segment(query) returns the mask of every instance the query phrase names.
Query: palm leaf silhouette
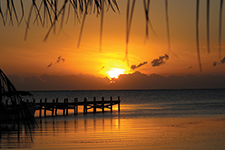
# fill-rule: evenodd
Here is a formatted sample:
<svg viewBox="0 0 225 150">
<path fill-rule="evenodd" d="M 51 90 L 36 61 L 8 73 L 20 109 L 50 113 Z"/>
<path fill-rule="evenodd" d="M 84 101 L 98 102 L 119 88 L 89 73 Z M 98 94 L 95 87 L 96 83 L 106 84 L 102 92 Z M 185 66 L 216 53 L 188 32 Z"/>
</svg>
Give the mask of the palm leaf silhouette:
<svg viewBox="0 0 225 150">
<path fill-rule="evenodd" d="M 76 19 L 80 22 L 81 19 L 81 27 L 77 47 L 79 48 L 85 23 L 86 15 L 91 14 L 92 10 L 95 14 L 96 13 L 101 15 L 100 26 L 100 41 L 99 46 L 101 52 L 102 42 L 104 14 L 104 11 L 110 8 L 115 12 L 118 11 L 119 13 L 119 6 L 116 0 L 64 0 L 64 1 L 61 7 L 59 7 L 59 0 L 42 0 L 38 7 L 36 0 L 30 0 L 31 4 L 30 9 L 28 12 L 28 17 L 26 20 L 24 17 L 25 12 L 24 5 L 25 0 L 20 0 L 20 5 L 16 7 L 13 0 L 5 0 L 6 5 L 2 5 L 0 0 L 0 15 L 3 25 L 7 24 L 12 25 L 14 24 L 13 20 L 16 20 L 16 25 L 20 26 L 23 20 L 26 24 L 25 35 L 25 40 L 27 39 L 28 31 L 29 30 L 32 17 L 34 12 L 34 19 L 33 23 L 40 23 L 44 28 L 48 20 L 51 24 L 47 33 L 44 38 L 44 42 L 48 37 L 53 29 L 55 34 L 56 30 L 56 26 L 59 21 L 60 16 L 61 18 L 60 28 L 59 31 L 60 31 L 65 23 L 67 23 L 69 18 L 70 12 L 71 7 L 75 15 L 75 19 Z M 130 35 L 131 27 L 135 4 L 136 0 L 128 0 L 127 3 L 126 26 L 126 42 L 125 59 L 128 63 L 128 47 Z M 199 42 L 199 5 L 200 1 L 196 0 L 196 35 L 197 57 L 200 71 L 202 71 L 200 55 Z M 148 23 L 155 36 L 156 34 L 151 23 L 149 15 L 150 9 L 150 0 L 143 0 L 146 23 L 146 29 L 145 33 L 147 39 L 149 35 L 149 30 Z M 206 18 L 207 48 L 210 54 L 210 0 L 207 0 L 206 3 Z M 219 35 L 218 40 L 219 56 L 221 59 L 222 35 L 222 20 L 223 4 L 223 0 L 220 0 L 219 17 Z M 169 20 L 168 5 L 169 1 L 165 0 L 166 22 L 167 33 L 168 47 L 169 53 L 171 48 L 170 35 Z M 17 15 L 18 10 L 17 9 L 21 10 L 21 16 Z M 65 19 L 66 15 L 66 9 L 68 9 L 67 19 Z M 41 13 L 42 9 L 44 13 Z M 5 13 L 2 11 L 5 10 Z"/>
<path fill-rule="evenodd" d="M 221 43 L 221 39 L 222 27 L 222 16 L 223 4 L 223 0 L 220 0 L 220 7 L 219 20 L 219 58 L 221 58 L 221 45 L 222 47 Z"/>
<path fill-rule="evenodd" d="M 149 33 L 148 27 L 149 25 L 154 35 L 157 36 L 156 32 L 155 32 L 153 27 L 149 16 L 150 10 L 150 0 L 143 0 L 144 8 L 145 15 L 146 19 L 145 17 L 146 21 L 146 37 L 147 39 L 149 35 L 148 31 Z"/>
<path fill-rule="evenodd" d="M 132 5 L 130 6 L 130 1 L 131 0 L 128 0 L 127 3 L 127 7 L 126 22 L 126 46 L 125 57 L 124 61 L 127 61 L 128 66 L 129 66 L 128 51 L 128 46 L 130 34 L 131 26 L 133 15 L 135 3 L 135 0 L 132 1 Z M 130 7 L 131 7 L 131 11 L 130 8 Z"/>
<path fill-rule="evenodd" d="M 200 55 L 199 44 L 199 0 L 196 0 L 197 4 L 196 2 L 196 39 L 197 53 L 199 66 L 200 72 L 202 72 L 201 61 Z"/>
<path fill-rule="evenodd" d="M 165 0 L 165 4 L 166 16 L 166 20 L 167 32 L 168 46 L 168 51 L 170 54 L 170 38 L 169 25 L 169 21 L 168 8 L 168 2 L 169 1 Z"/>
<path fill-rule="evenodd" d="M 210 12 L 210 0 L 207 0 L 207 43 L 208 53 L 210 53 L 210 38 L 209 27 L 210 29 L 209 24 L 210 20 L 209 16 Z"/>
</svg>

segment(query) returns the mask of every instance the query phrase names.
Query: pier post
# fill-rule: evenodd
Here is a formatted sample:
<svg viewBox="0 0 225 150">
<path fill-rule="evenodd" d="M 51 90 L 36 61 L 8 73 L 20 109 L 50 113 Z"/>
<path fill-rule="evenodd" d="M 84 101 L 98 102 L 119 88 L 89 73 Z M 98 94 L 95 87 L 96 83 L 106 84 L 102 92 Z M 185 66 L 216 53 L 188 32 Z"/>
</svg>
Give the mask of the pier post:
<svg viewBox="0 0 225 150">
<path fill-rule="evenodd" d="M 110 97 L 110 103 L 111 107 L 110 108 L 112 113 L 113 108 L 112 97 Z"/>
<path fill-rule="evenodd" d="M 0 123 L 0 140 L 2 140 L 1 133 L 2 135 L 1 128 L 1 120 Z"/>
<path fill-rule="evenodd" d="M 58 104 L 58 98 L 56 98 L 56 99 L 55 112 L 55 116 L 57 116 L 57 112 Z"/>
<path fill-rule="evenodd" d="M 86 114 L 87 112 L 87 98 L 84 98 L 84 100 L 83 113 Z"/>
<path fill-rule="evenodd" d="M 96 113 L 96 97 L 93 98 L 94 101 L 93 112 Z"/>
<path fill-rule="evenodd" d="M 46 113 L 47 105 L 46 107 L 47 103 L 47 98 L 45 98 L 44 111 L 44 117 L 46 117 Z"/>
<path fill-rule="evenodd" d="M 54 111 L 55 103 L 55 99 L 53 99 L 52 112 L 52 116 L 54 116 Z"/>
<path fill-rule="evenodd" d="M 76 100 L 76 114 L 78 114 L 78 97 Z"/>
<path fill-rule="evenodd" d="M 78 114 L 77 113 L 77 105 L 78 99 L 76 98 L 74 98 L 74 115 Z"/>
<path fill-rule="evenodd" d="M 68 117 L 68 99 L 69 98 L 65 99 L 66 101 L 66 114 Z"/>
<path fill-rule="evenodd" d="M 64 99 L 63 110 L 63 116 L 65 116 L 65 105 L 66 99 Z"/>
<path fill-rule="evenodd" d="M 40 99 L 40 104 L 39 108 L 40 106 L 39 111 L 39 116 L 41 119 L 42 115 L 42 99 Z"/>
<path fill-rule="evenodd" d="M 120 97 L 118 95 L 118 110 L 120 113 Z"/>
<path fill-rule="evenodd" d="M 104 97 L 102 97 L 102 112 L 104 112 Z"/>
</svg>

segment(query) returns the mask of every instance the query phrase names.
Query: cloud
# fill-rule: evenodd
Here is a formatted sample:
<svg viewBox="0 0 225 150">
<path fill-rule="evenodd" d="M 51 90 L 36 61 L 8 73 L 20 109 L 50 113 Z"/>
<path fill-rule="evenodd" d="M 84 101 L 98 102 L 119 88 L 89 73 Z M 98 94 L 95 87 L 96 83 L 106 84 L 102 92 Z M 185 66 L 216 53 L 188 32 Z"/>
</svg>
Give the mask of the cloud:
<svg viewBox="0 0 225 150">
<path fill-rule="evenodd" d="M 225 48 L 225 46 L 213 46 L 216 48 Z"/>
<path fill-rule="evenodd" d="M 218 64 L 224 64 L 225 62 L 225 57 L 221 60 L 219 61 L 221 62 L 215 62 L 214 61 L 213 66 L 216 66 Z"/>
<path fill-rule="evenodd" d="M 66 59 L 62 58 L 62 56 L 59 56 L 54 64 L 60 63 L 61 61 L 64 62 L 65 60 Z M 52 66 L 53 65 L 52 62 L 46 67 L 48 68 Z"/>
<path fill-rule="evenodd" d="M 193 67 L 191 66 L 189 67 L 187 68 L 189 69 L 193 69 Z"/>
<path fill-rule="evenodd" d="M 225 56 L 220 62 L 223 64 L 225 63 Z"/>
<path fill-rule="evenodd" d="M 215 88 L 225 88 L 225 75 L 220 76 L 210 75 L 204 75 L 200 76 L 188 75 L 186 77 L 182 76 L 178 76 L 172 75 L 167 77 L 155 74 L 147 75 L 140 72 L 135 72 L 131 74 L 124 74 L 120 76 L 114 84 L 110 84 L 110 80 L 108 78 L 104 78 L 96 77 L 92 75 L 78 74 L 80 75 L 49 75 L 45 74 L 40 76 L 32 76 L 24 78 L 23 80 L 17 76 L 13 75 L 8 76 L 14 85 L 18 90 L 26 90 L 30 91 L 39 90 L 101 90 L 124 89 L 193 89 L 210 88 L 208 89 Z"/>
<path fill-rule="evenodd" d="M 136 66 L 137 65 L 133 65 L 132 64 L 131 69 L 133 69 L 133 70 L 142 66 L 143 65 L 147 64 L 147 61 L 146 61 L 142 63 L 140 63 L 140 64 Z"/>
<path fill-rule="evenodd" d="M 62 58 L 62 56 L 59 56 L 56 62 L 55 63 L 55 64 L 60 62 L 60 61 L 64 62 L 65 60 L 66 59 Z"/>
<path fill-rule="evenodd" d="M 52 66 L 52 62 L 46 67 L 48 68 Z"/>
<path fill-rule="evenodd" d="M 166 53 L 165 56 L 159 56 L 159 58 L 157 59 L 155 59 L 151 62 L 153 67 L 158 66 L 159 66 L 164 63 L 165 63 L 164 59 L 167 60 L 169 59 L 169 57 Z"/>
</svg>

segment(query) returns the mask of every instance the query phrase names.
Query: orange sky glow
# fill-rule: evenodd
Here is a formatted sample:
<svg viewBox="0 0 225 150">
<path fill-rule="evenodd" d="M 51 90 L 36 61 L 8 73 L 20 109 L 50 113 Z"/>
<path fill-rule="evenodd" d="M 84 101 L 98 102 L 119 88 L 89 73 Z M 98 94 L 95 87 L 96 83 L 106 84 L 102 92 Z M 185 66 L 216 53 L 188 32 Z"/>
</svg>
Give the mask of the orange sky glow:
<svg viewBox="0 0 225 150">
<path fill-rule="evenodd" d="M 206 26 L 206 2 L 200 1 L 200 50 L 203 72 L 199 71 L 196 48 L 195 16 L 196 5 L 195 1 L 175 0 L 169 1 L 169 20 L 171 44 L 171 49 L 169 52 L 167 37 L 165 13 L 165 5 L 164 1 L 152 1 L 150 8 L 150 19 L 153 27 L 157 35 L 154 35 L 152 30 L 149 27 L 149 38 L 146 40 L 145 31 L 145 19 L 142 1 L 137 1 L 135 6 L 133 19 L 132 20 L 130 38 L 128 46 L 128 58 L 126 61 L 126 23 L 126 7 L 127 1 L 121 0 L 117 0 L 120 9 L 120 13 L 109 10 L 105 13 L 104 19 L 103 30 L 102 51 L 99 50 L 100 30 L 100 16 L 96 17 L 95 13 L 87 16 L 80 45 L 78 49 L 77 47 L 81 23 L 74 19 L 72 14 L 68 22 L 60 32 L 58 24 L 56 35 L 52 32 L 46 41 L 43 41 L 50 25 L 43 28 L 39 25 L 35 24 L 31 24 L 28 34 L 27 40 L 24 42 L 25 28 L 25 20 L 19 27 L 8 24 L 4 27 L 0 16 L 0 68 L 8 75 L 15 75 L 21 78 L 32 76 L 40 76 L 44 74 L 61 76 L 70 75 L 88 74 L 102 78 L 108 77 L 109 79 L 120 77 L 120 74 L 131 74 L 137 71 L 147 75 L 156 74 L 164 76 L 176 75 L 185 76 L 190 74 L 195 75 L 225 75 L 225 64 L 220 62 L 225 56 L 225 12 L 223 9 L 222 28 L 222 51 L 220 59 L 219 56 L 218 48 L 219 6 L 219 1 L 212 1 L 210 7 L 210 38 L 211 52 L 207 53 Z M 157 66 L 153 66 L 152 60 L 165 57 L 165 54 L 169 56 L 168 60 L 163 58 L 163 63 Z M 27 11 L 30 5 L 26 3 Z M 213 65 L 216 61 L 218 65 Z M 24 17 L 27 18 L 28 14 Z"/>
</svg>

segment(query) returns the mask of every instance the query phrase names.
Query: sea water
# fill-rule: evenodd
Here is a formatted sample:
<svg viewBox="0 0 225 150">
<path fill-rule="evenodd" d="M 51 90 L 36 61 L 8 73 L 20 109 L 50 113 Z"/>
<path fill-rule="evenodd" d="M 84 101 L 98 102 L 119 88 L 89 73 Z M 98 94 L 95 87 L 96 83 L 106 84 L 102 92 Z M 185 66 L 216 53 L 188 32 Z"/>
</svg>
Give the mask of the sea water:
<svg viewBox="0 0 225 150">
<path fill-rule="evenodd" d="M 102 90 L 80 91 L 31 91 L 37 103 L 41 98 L 43 102 L 46 97 L 49 102 L 57 98 L 62 102 L 66 98 L 71 101 L 78 97 L 78 101 L 83 101 L 85 97 L 91 102 L 95 96 L 97 101 L 101 101 L 102 97 L 107 101 L 111 97 L 116 101 L 120 96 L 121 104 L 121 111 L 117 112 L 117 105 L 113 106 L 113 112 L 107 111 L 101 114 L 101 110 L 97 113 L 82 114 L 82 108 L 77 115 L 73 116 L 73 111 L 69 111 L 69 116 L 62 116 L 59 111 L 59 116 L 55 117 L 38 118 L 37 115 L 35 120 L 38 125 L 30 132 L 22 132 L 18 140 L 17 133 L 10 131 L 2 134 L 0 146 L 4 149 L 10 148 L 11 149 L 75 149 L 165 149 L 223 149 L 225 146 L 225 89 L 199 89 L 195 90 Z M 92 112 L 92 110 L 87 111 Z"/>
<path fill-rule="evenodd" d="M 50 103 L 54 99 L 58 98 L 62 103 L 65 98 L 68 98 L 73 103 L 74 98 L 78 98 L 78 101 L 82 101 L 86 98 L 88 98 L 88 101 L 92 101 L 95 96 L 97 101 L 101 101 L 103 96 L 105 100 L 109 100 L 111 96 L 116 101 L 120 96 L 122 110 L 119 115 L 126 118 L 137 117 L 137 118 L 141 117 L 201 117 L 205 117 L 213 115 L 221 115 L 225 114 L 225 90 L 218 89 L 208 90 L 203 90 L 199 89 L 197 90 L 117 90 L 81 91 L 46 91 L 30 92 L 33 94 L 37 101 L 42 99 L 42 103 L 46 97 Z"/>
</svg>

